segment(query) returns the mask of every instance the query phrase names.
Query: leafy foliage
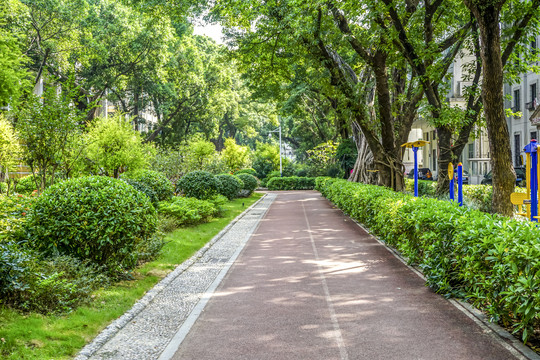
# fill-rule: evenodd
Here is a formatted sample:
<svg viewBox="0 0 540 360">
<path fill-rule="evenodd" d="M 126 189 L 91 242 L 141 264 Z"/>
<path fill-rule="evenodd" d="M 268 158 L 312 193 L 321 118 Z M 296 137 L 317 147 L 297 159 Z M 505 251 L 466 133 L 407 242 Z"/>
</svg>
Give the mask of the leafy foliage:
<svg viewBox="0 0 540 360">
<path fill-rule="evenodd" d="M 247 146 L 243 146 L 237 145 L 235 139 L 229 138 L 225 140 L 225 147 L 222 152 L 221 155 L 229 169 L 232 170 L 240 169 L 250 165 L 250 151 Z"/>
<path fill-rule="evenodd" d="M 91 261 L 99 265 L 105 266 L 112 272 L 120 272 L 133 268 L 137 262 L 137 246 L 142 242 L 148 241 L 153 235 L 156 229 L 157 213 L 146 196 L 121 180 L 93 176 L 68 180 L 50 187 L 36 200 L 32 211 L 27 221 L 27 228 L 32 246 L 49 255 L 64 254 Z"/>
<path fill-rule="evenodd" d="M 204 171 L 194 171 L 187 174 L 178 181 L 177 185 L 177 189 L 181 191 L 187 197 L 193 197 L 202 200 L 206 200 L 211 198 L 218 194 L 220 185 L 215 176 L 208 172 Z"/>
<path fill-rule="evenodd" d="M 39 189 L 42 190 L 54 182 L 55 174 L 72 156 L 70 156 L 72 146 L 77 147 L 76 156 L 80 155 L 83 145 L 80 141 L 74 140 L 81 137 L 81 124 L 84 118 L 80 111 L 71 103 L 77 98 L 77 89 L 66 83 L 66 87 L 61 93 L 57 93 L 57 88 L 53 86 L 48 87 L 43 95 L 43 100 L 33 95 L 29 96 L 27 104 L 17 113 L 17 128 L 20 138 L 25 144 L 25 153 L 24 160 L 26 164 L 30 166 L 34 174 L 39 173 Z"/>
<path fill-rule="evenodd" d="M 22 155 L 22 150 L 14 129 L 7 119 L 0 115 L 0 180 L 7 179 L 9 176 L 9 172 L 12 171 L 18 160 Z"/>
<path fill-rule="evenodd" d="M 244 185 L 242 180 L 236 176 L 228 174 L 217 175 L 217 177 L 220 183 L 219 193 L 224 196 L 231 200 L 238 197 L 240 190 L 242 190 Z"/>
<path fill-rule="evenodd" d="M 88 140 L 88 145 L 86 149 L 86 156 L 91 162 L 91 167 L 95 173 L 101 174 L 118 178 L 122 171 L 128 171 L 135 172 L 148 166 L 148 159 L 153 150 L 149 145 L 143 144 L 139 133 L 133 130 L 131 123 L 125 120 L 122 115 L 114 117 L 96 119 L 91 125 L 87 136 Z"/>
<path fill-rule="evenodd" d="M 270 179 L 267 184 L 268 190 L 310 190 L 314 189 L 315 185 L 315 178 L 305 177 L 298 177 L 294 176 L 292 177 L 274 177 Z"/>
<path fill-rule="evenodd" d="M 317 178 L 317 189 L 327 198 L 352 217 L 365 225 L 382 240 L 401 251 L 410 263 L 418 264 L 426 276 L 428 285 L 442 295 L 465 297 L 476 306 L 490 314 L 492 319 L 514 328 L 525 341 L 540 324 L 540 281 L 536 275 L 540 268 L 540 250 L 536 241 L 540 236 L 540 231 L 534 223 L 521 221 L 460 207 L 456 203 L 427 198 L 418 198 L 379 187 L 326 178 Z"/>
</svg>

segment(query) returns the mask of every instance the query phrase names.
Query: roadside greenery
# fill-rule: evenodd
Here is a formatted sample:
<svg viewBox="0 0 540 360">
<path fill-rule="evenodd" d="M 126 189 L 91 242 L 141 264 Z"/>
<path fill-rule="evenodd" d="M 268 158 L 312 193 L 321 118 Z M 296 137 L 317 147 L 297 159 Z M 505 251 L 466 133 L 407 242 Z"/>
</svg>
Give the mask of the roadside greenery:
<svg viewBox="0 0 540 360">
<path fill-rule="evenodd" d="M 191 227 L 183 227 L 166 235 L 165 242 L 158 258 L 134 269 L 131 274 L 132 278 L 112 285 L 102 282 L 98 289 L 88 292 L 83 298 L 83 303 L 69 312 L 58 315 L 42 315 L 34 313 L 21 313 L 4 305 L 0 306 L 0 338 L 4 339 L 0 344 L 0 355 L 6 359 L 71 359 L 88 341 L 94 337 L 112 321 L 122 315 L 147 291 L 177 266 L 194 254 L 245 209 L 261 197 L 261 194 L 254 194 L 251 198 L 234 200 L 223 205 L 222 218 L 211 218 L 210 222 Z M 65 265 L 57 265 L 59 269 Z M 0 265 L 0 275 L 2 270 Z"/>
<path fill-rule="evenodd" d="M 447 297 L 457 297 L 465 299 L 486 312 L 492 319 L 511 329 L 526 341 L 540 328 L 540 280 L 537 275 L 540 268 L 540 250 L 537 245 L 540 231 L 535 224 L 458 206 L 457 203 L 422 197 L 417 198 L 410 195 L 396 192 L 380 187 L 327 178 L 317 178 L 316 187 L 323 195 L 389 245 L 397 249 L 407 258 L 409 263 L 420 267 L 427 279 L 427 284 L 437 292 Z"/>
<path fill-rule="evenodd" d="M 493 213 L 492 201 L 493 189 L 492 185 L 463 185 L 463 190 L 464 204 L 468 207 L 489 213 Z M 418 188 L 419 196 L 424 196 L 442 199 L 449 199 L 448 195 L 440 196 L 436 196 L 436 191 L 437 183 L 433 181 L 419 180 L 418 183 Z M 410 179 L 405 179 L 406 191 L 410 193 L 414 193 L 414 180 Z M 520 192 L 525 193 L 527 189 L 519 187 L 515 187 L 515 192 Z M 455 192 L 457 200 L 457 184 L 456 186 Z"/>
<path fill-rule="evenodd" d="M 315 186 L 315 178 L 311 177 L 298 177 L 294 176 L 292 177 L 276 177 L 272 178 L 268 181 L 267 186 L 269 190 L 313 190 Z"/>
</svg>

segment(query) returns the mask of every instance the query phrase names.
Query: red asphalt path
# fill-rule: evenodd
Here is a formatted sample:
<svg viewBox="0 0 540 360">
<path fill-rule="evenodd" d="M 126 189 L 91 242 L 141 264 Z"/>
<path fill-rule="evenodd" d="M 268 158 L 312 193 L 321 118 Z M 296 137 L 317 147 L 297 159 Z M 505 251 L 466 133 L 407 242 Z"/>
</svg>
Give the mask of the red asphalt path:
<svg viewBox="0 0 540 360">
<path fill-rule="evenodd" d="M 419 277 L 368 234 L 316 192 L 280 192 L 256 231 L 186 337 L 173 358 L 177 359 L 325 359 L 514 359 L 511 353 L 445 299 L 429 290 Z"/>
</svg>

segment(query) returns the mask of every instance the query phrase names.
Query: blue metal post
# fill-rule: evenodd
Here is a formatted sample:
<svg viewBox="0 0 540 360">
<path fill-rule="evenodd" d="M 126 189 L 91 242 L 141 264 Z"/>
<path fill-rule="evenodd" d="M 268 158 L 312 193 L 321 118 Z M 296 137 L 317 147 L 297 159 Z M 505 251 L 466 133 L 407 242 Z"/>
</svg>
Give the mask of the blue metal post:
<svg viewBox="0 0 540 360">
<path fill-rule="evenodd" d="M 417 197 L 418 197 L 418 170 L 417 155 L 418 147 L 413 146 L 412 148 L 414 155 L 414 196 Z"/>
<path fill-rule="evenodd" d="M 457 171 L 458 175 L 458 200 L 459 206 L 463 206 L 463 180 L 462 167 L 462 163 L 460 163 L 459 162 Z"/>
<path fill-rule="evenodd" d="M 452 175 L 452 179 L 450 181 L 450 200 L 453 201 L 455 200 L 455 196 L 454 183 L 454 178 Z"/>
<path fill-rule="evenodd" d="M 537 166 L 537 156 L 538 156 L 537 152 L 536 141 L 535 140 L 535 145 L 532 146 L 532 150 L 530 158 L 531 160 L 530 174 L 531 184 L 531 221 L 538 222 L 537 215 L 538 217 L 538 189 Z M 532 145 L 532 140 L 531 143 Z"/>
<path fill-rule="evenodd" d="M 529 176 L 530 190 L 530 211 L 531 221 L 538 222 L 538 219 L 534 218 L 538 216 L 538 187 L 537 164 L 537 158 L 538 160 L 537 149 L 538 145 L 536 140 L 532 138 L 531 143 L 524 147 L 524 152 L 531 155 L 527 158 L 530 159 L 530 172 Z"/>
</svg>

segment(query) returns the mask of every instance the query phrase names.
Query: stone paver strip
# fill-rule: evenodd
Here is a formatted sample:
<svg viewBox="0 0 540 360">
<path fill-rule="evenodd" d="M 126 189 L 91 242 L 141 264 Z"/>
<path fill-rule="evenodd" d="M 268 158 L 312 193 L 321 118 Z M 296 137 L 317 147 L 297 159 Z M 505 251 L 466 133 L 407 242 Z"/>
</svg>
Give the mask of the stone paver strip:
<svg viewBox="0 0 540 360">
<path fill-rule="evenodd" d="M 233 254 L 243 247 L 274 199 L 276 194 L 268 194 L 240 216 L 194 256 L 176 269 L 151 290 L 129 311 L 110 325 L 91 343 L 84 348 L 75 359 L 79 360 L 94 359 L 96 360 L 115 359 L 145 360 L 158 358 L 177 331 L 223 268 L 230 265 L 229 260 Z"/>
</svg>

